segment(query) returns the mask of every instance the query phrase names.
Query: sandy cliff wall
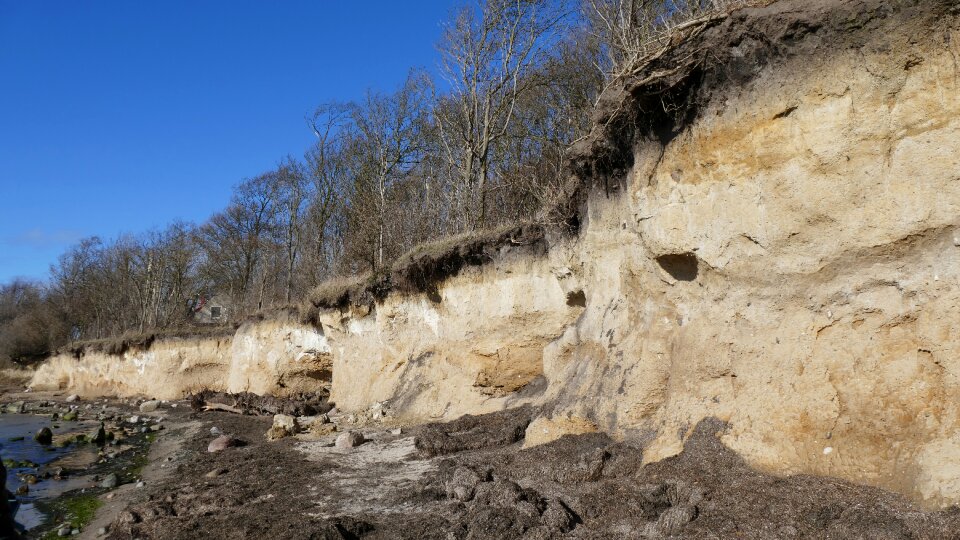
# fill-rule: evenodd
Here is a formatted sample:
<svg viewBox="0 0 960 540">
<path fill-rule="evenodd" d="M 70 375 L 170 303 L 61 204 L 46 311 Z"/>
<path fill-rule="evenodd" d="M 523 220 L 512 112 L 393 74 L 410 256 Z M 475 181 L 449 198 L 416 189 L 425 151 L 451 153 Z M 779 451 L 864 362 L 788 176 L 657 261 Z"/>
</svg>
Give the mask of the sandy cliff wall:
<svg viewBox="0 0 960 540">
<path fill-rule="evenodd" d="M 331 359 L 325 337 L 319 330 L 301 324 L 289 316 L 282 315 L 273 320 L 247 322 L 232 337 L 206 338 L 160 339 L 145 347 L 134 347 L 118 355 L 95 351 L 84 352 L 78 356 L 66 353 L 54 356 L 38 368 L 30 385 L 39 390 L 66 390 L 84 396 L 146 396 L 164 399 L 176 399 L 205 388 L 223 391 L 282 395 L 304 391 L 315 391 L 328 386 L 331 376 Z"/>
<path fill-rule="evenodd" d="M 391 295 L 372 312 L 326 312 L 322 318 L 323 330 L 332 343 L 334 361 L 332 399 L 343 410 L 361 410 L 377 402 L 387 402 L 392 412 L 410 419 L 455 418 L 466 413 L 488 412 L 534 400 L 544 388 L 543 359 L 545 346 L 559 337 L 583 310 L 577 290 L 566 289 L 566 274 L 552 266 L 548 258 L 509 246 L 501 249 L 495 263 L 468 269 L 440 284 L 436 295 Z"/>
<path fill-rule="evenodd" d="M 607 95 L 594 134 L 576 149 L 572 169 L 590 189 L 581 191 L 578 235 L 549 237 L 549 250 L 503 246 L 490 264 L 466 268 L 428 294 L 392 294 L 374 306 L 322 312 L 315 328 L 284 318 L 245 324 L 232 340 L 166 341 L 118 356 L 55 357 L 39 370 L 33 384 L 88 393 L 142 394 L 172 397 L 199 387 L 274 394 L 317 388 L 332 378 L 332 401 L 354 413 L 383 401 L 396 416 L 412 420 L 448 418 L 529 403 L 545 405 L 545 414 L 528 428 L 528 445 L 569 433 L 599 430 L 645 445 L 646 460 L 657 460 L 679 452 L 693 425 L 710 416 L 729 422 L 723 441 L 755 466 L 774 472 L 827 474 L 890 488 L 932 504 L 960 503 L 960 145 L 960 43 L 956 3 L 864 0 L 783 1 L 712 23 Z"/>
<path fill-rule="evenodd" d="M 549 351 L 545 369 L 550 381 L 546 402 L 558 404 L 552 416 L 584 421 L 624 437 L 649 442 L 646 458 L 653 461 L 677 453 L 692 425 L 712 415 L 731 423 L 723 441 L 755 465 L 775 472 L 828 474 L 895 489 L 934 503 L 960 500 L 960 290 L 960 96 L 958 64 L 960 37 L 953 2 L 824 2 L 819 6 L 783 1 L 766 9 L 742 13 L 704 33 L 702 41 L 678 52 L 696 54 L 695 46 L 707 47 L 719 58 L 690 69 L 667 85 L 630 87 L 624 102 L 642 105 L 646 92 L 659 92 L 688 115 L 671 134 L 634 132 L 631 166 L 614 197 L 590 194 L 585 229 L 569 250 L 574 277 L 586 292 L 586 312 Z"/>
</svg>

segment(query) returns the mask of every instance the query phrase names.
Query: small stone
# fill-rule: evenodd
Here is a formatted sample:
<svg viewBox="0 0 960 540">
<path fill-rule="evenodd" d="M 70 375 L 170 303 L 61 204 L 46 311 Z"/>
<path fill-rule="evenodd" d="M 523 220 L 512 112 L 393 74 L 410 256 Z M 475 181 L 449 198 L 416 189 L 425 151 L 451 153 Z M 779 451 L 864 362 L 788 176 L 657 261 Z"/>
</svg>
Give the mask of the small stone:
<svg viewBox="0 0 960 540">
<path fill-rule="evenodd" d="M 362 445 L 366 440 L 361 432 L 353 431 L 349 431 L 339 435 L 336 439 L 335 446 L 339 448 L 352 448 Z"/>
<path fill-rule="evenodd" d="M 111 473 L 106 476 L 100 483 L 100 487 L 108 489 L 116 488 L 119 484 L 119 479 L 116 473 Z"/>
<path fill-rule="evenodd" d="M 140 418 L 139 416 L 133 415 L 135 416 L 131 416 L 128 421 L 130 423 L 135 424 L 139 422 Z"/>
<path fill-rule="evenodd" d="M 390 432 L 393 435 L 401 435 L 402 433 L 402 429 L 401 428 L 397 428 L 390 430 Z"/>
<path fill-rule="evenodd" d="M 274 416 L 272 428 L 267 432 L 267 440 L 275 440 L 296 434 L 299 430 L 299 426 L 296 419 L 292 416 L 282 414 L 278 414 Z"/>
<path fill-rule="evenodd" d="M 243 446 L 245 443 L 238 439 L 225 435 L 221 435 L 209 443 L 208 448 L 208 452 L 211 453 L 222 451 L 228 448 Z"/>
<path fill-rule="evenodd" d="M 316 436 L 322 436 L 331 434 L 337 431 L 337 427 L 336 424 L 330 423 L 323 424 L 317 423 L 312 424 L 310 429 L 310 433 Z"/>
<path fill-rule="evenodd" d="M 221 468 L 217 468 L 205 474 L 206 479 L 207 478 L 215 478 L 227 473 L 228 471 L 227 469 Z"/>
<path fill-rule="evenodd" d="M 62 416 L 62 420 L 67 421 L 76 421 L 78 418 L 78 413 L 75 411 L 69 411 Z"/>
<path fill-rule="evenodd" d="M 98 446 L 104 446 L 107 440 L 107 435 L 105 429 L 104 423 L 102 422 L 94 435 L 92 436 L 91 441 Z"/>
<path fill-rule="evenodd" d="M 26 484 L 21 484 L 17 489 L 16 493 L 18 494 L 16 495 L 25 495 L 29 493 L 29 486 Z"/>
<path fill-rule="evenodd" d="M 136 488 L 141 488 L 145 487 L 145 482 L 141 481 L 138 481 L 136 484 Z"/>
<path fill-rule="evenodd" d="M 210 429 L 210 434 L 215 437 L 219 436 L 223 434 L 221 430 L 217 427 L 215 426 Z"/>
<path fill-rule="evenodd" d="M 49 427 L 42 427 L 37 433 L 34 438 L 39 444 L 44 445 L 48 445 L 52 444 L 53 434 Z"/>
<path fill-rule="evenodd" d="M 80 530 L 78 529 L 73 529 L 70 534 L 74 536 L 80 534 Z"/>
<path fill-rule="evenodd" d="M 104 527 L 102 527 L 97 530 L 97 535 L 100 536 L 105 536 L 107 533 L 107 529 Z"/>
<path fill-rule="evenodd" d="M 139 406 L 140 412 L 144 413 L 148 413 L 153 412 L 157 410 L 160 404 L 160 402 L 156 400 L 149 400 L 151 401 L 146 401 Z"/>
<path fill-rule="evenodd" d="M 13 403 L 9 404 L 6 408 L 7 412 L 14 413 L 23 413 L 25 410 L 25 406 L 24 402 L 20 401 Z"/>
<path fill-rule="evenodd" d="M 79 400 L 80 399 L 78 395 L 77 394 L 73 394 L 69 396 L 68 396 L 65 401 L 69 403 L 75 402 Z"/>
<path fill-rule="evenodd" d="M 68 527 L 61 527 L 57 532 L 57 536 L 60 537 L 65 537 L 70 535 L 71 531 L 72 530 Z"/>
</svg>

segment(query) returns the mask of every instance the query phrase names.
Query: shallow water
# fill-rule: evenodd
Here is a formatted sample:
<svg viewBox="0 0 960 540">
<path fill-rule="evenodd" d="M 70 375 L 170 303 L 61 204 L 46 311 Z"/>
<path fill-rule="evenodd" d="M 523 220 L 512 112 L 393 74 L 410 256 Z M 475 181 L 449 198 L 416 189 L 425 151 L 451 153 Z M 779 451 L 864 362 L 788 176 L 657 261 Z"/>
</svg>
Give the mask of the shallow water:
<svg viewBox="0 0 960 540">
<path fill-rule="evenodd" d="M 67 422 L 54 424 L 48 416 L 25 414 L 1 414 L 0 419 L 0 456 L 4 460 L 10 460 L 18 462 L 30 461 L 39 467 L 7 467 L 6 487 L 13 493 L 21 483 L 18 474 L 38 474 L 38 468 L 51 463 L 70 454 L 95 452 L 90 448 L 42 446 L 32 438 L 43 427 L 50 427 L 55 434 L 78 431 L 89 427 L 86 422 Z M 21 503 L 16 515 L 16 521 L 29 530 L 43 523 L 46 516 L 36 508 L 35 501 L 53 499 L 67 491 L 90 486 L 92 481 L 85 477 L 74 477 L 63 480 L 42 480 L 33 485 L 29 486 L 30 490 L 26 495 L 18 495 L 17 498 Z"/>
</svg>

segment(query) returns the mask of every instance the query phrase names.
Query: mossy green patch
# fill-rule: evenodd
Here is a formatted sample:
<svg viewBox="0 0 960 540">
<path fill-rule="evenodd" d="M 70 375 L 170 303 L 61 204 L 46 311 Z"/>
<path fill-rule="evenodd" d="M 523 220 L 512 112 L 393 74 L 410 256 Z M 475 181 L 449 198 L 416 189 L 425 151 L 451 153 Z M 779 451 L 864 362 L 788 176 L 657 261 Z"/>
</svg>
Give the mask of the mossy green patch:
<svg viewBox="0 0 960 540">
<path fill-rule="evenodd" d="M 54 524 L 54 528 L 44 534 L 43 539 L 45 540 L 58 538 L 57 528 L 60 524 L 69 522 L 73 528 L 82 530 L 94 517 L 97 510 L 103 503 L 96 494 L 82 493 L 72 495 L 66 495 L 52 503 L 49 513 L 54 519 L 50 522 Z"/>
</svg>

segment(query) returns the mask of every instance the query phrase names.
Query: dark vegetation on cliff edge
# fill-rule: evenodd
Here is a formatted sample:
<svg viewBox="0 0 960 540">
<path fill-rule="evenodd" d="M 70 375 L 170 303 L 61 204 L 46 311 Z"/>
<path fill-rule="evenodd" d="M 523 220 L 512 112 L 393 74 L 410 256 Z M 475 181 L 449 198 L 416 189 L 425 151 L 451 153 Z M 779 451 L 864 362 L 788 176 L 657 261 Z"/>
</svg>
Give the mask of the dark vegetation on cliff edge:
<svg viewBox="0 0 960 540">
<path fill-rule="evenodd" d="M 723 80 L 708 77 L 731 59 L 729 53 L 697 37 L 720 26 L 730 38 L 747 16 L 724 21 L 732 10 L 764 0 L 478 0 L 464 6 L 447 23 L 439 48 L 439 70 L 449 89 L 441 93 L 427 74 L 414 71 L 395 92 L 371 91 L 358 102 L 322 104 L 308 119 L 317 140 L 301 160 L 287 156 L 276 168 L 239 183 L 228 206 L 201 225 L 175 223 L 164 230 L 107 241 L 88 237 L 62 255 L 46 284 L 18 281 L 0 289 L 0 358 L 28 364 L 67 343 L 100 340 L 95 347 L 108 351 L 148 345 L 157 336 L 194 334 L 196 312 L 214 297 L 224 306 L 221 322 L 234 327 L 251 315 L 298 307 L 303 321 L 314 320 L 318 309 L 376 302 L 390 292 L 433 292 L 437 284 L 465 267 L 486 263 L 504 246 L 546 250 L 548 233 L 576 233 L 586 192 L 597 183 L 611 192 L 630 163 L 632 141 L 651 132 L 668 139 L 696 114 L 696 89 Z M 768 51 L 784 46 L 772 20 L 759 34 L 769 36 Z"/>
</svg>

